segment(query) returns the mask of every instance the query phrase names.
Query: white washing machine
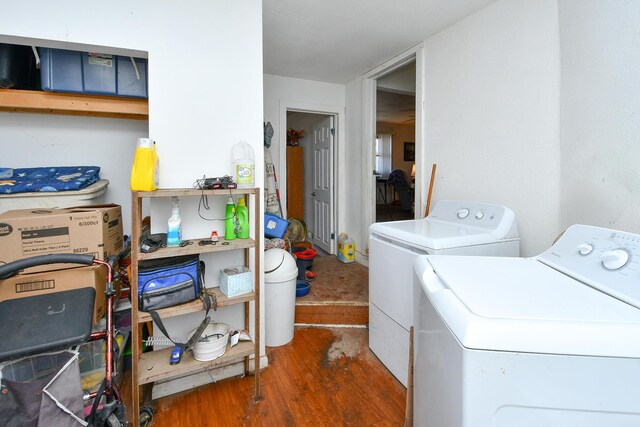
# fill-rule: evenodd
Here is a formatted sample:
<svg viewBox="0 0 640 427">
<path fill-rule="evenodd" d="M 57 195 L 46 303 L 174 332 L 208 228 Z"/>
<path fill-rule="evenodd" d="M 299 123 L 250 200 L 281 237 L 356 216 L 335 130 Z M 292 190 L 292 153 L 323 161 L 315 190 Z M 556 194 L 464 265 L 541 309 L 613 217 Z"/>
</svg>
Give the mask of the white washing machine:
<svg viewBox="0 0 640 427">
<path fill-rule="evenodd" d="M 415 259 L 414 310 L 414 425 L 430 427 L 568 427 L 640 426 L 640 235 L 583 225 L 574 225 L 547 251 L 535 258 L 438 257 L 422 256 Z"/>
<path fill-rule="evenodd" d="M 371 224 L 369 242 L 369 347 L 383 363 L 403 385 L 407 385 L 409 353 L 409 330 L 413 323 L 413 260 L 417 255 L 431 254 L 519 256 L 519 238 L 514 212 L 510 209 L 502 206 L 466 201 L 445 200 L 438 203 L 429 216 L 423 219 Z"/>
</svg>

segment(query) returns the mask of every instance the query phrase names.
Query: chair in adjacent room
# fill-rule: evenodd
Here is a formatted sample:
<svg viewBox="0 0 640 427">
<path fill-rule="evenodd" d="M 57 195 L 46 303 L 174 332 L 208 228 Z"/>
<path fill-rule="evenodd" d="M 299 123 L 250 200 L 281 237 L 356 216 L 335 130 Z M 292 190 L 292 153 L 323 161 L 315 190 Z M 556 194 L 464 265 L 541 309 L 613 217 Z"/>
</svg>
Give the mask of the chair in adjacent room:
<svg viewBox="0 0 640 427">
<path fill-rule="evenodd" d="M 390 173 L 387 182 L 388 184 L 393 186 L 398 196 L 402 210 L 413 212 L 414 194 L 414 190 L 411 186 L 410 181 L 405 171 L 397 169 Z"/>
</svg>

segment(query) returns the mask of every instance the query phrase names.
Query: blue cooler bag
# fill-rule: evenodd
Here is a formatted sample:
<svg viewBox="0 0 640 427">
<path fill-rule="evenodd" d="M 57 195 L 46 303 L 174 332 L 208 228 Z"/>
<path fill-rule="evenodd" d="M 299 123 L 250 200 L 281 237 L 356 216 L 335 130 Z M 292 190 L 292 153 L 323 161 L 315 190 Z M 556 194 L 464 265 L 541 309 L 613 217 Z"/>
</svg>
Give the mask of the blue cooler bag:
<svg viewBox="0 0 640 427">
<path fill-rule="evenodd" d="M 204 285 L 204 264 L 197 255 L 144 261 L 139 264 L 138 279 L 138 307 L 140 311 L 147 311 L 173 306 L 192 301 L 200 297 L 201 289 Z"/>
</svg>

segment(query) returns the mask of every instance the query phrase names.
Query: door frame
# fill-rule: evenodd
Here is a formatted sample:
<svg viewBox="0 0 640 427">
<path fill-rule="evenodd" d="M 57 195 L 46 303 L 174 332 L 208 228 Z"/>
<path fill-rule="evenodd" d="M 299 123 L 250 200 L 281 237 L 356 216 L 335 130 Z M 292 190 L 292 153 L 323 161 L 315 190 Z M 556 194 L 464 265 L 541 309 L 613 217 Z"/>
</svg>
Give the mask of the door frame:
<svg viewBox="0 0 640 427">
<path fill-rule="evenodd" d="M 344 175 L 343 169 L 345 154 L 344 145 L 340 143 L 342 131 L 341 122 L 343 124 L 345 108 L 339 106 L 313 103 L 290 100 L 280 100 L 280 107 L 278 140 L 280 144 L 279 156 L 280 172 L 278 181 L 283 208 L 283 216 L 287 216 L 287 185 L 286 170 L 287 166 L 286 149 L 287 112 L 298 112 L 333 116 L 335 132 L 333 140 L 332 171 L 332 182 L 330 194 L 330 201 L 332 208 L 331 219 L 333 237 L 331 247 L 331 254 L 337 254 L 337 239 L 338 231 L 343 223 L 345 214 L 340 214 L 340 207 L 345 206 L 343 184 L 339 177 Z"/>
<path fill-rule="evenodd" d="M 425 138 L 424 129 L 424 43 L 421 42 L 366 73 L 362 79 L 362 190 L 362 233 L 365 252 L 368 256 L 369 242 L 369 227 L 373 222 L 376 205 L 376 184 L 373 172 L 375 165 L 375 150 L 373 149 L 376 135 L 376 104 L 377 100 L 376 91 L 377 87 L 376 80 L 414 61 L 416 65 L 415 124 L 415 161 L 416 165 L 415 188 L 415 219 L 422 218 L 426 203 L 426 198 L 423 194 L 426 178 L 425 167 L 426 150 L 423 143 Z"/>
</svg>

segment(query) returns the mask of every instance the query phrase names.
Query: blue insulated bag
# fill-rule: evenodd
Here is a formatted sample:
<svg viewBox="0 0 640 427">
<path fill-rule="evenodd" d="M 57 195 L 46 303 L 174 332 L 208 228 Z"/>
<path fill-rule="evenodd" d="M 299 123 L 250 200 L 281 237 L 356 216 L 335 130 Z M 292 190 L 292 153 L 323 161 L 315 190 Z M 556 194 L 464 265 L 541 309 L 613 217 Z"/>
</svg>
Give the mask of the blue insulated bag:
<svg viewBox="0 0 640 427">
<path fill-rule="evenodd" d="M 144 261 L 139 264 L 138 279 L 138 302 L 139 310 L 144 311 L 154 310 L 177 305 L 194 300 L 200 297 L 201 289 L 204 285 L 204 264 L 197 256 L 183 256 L 164 259 Z"/>
</svg>

